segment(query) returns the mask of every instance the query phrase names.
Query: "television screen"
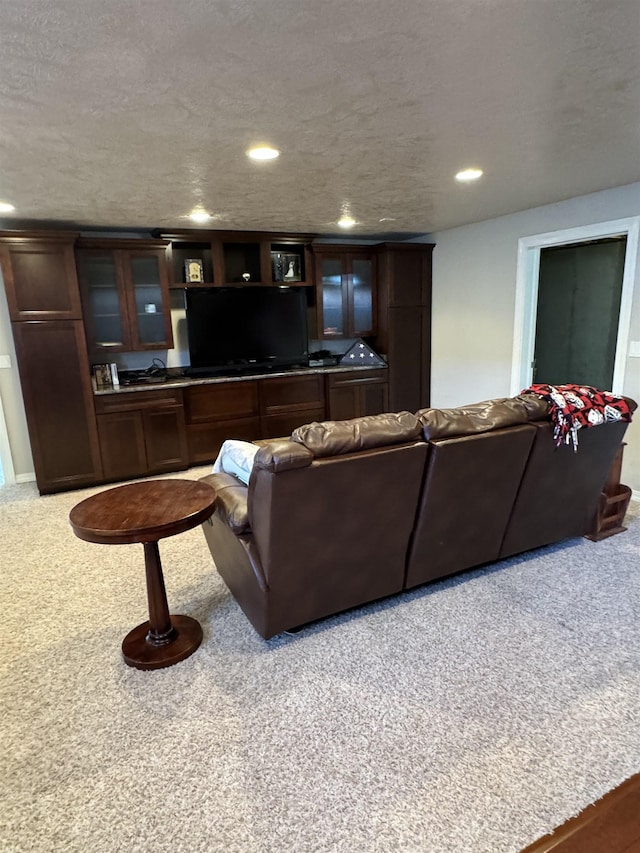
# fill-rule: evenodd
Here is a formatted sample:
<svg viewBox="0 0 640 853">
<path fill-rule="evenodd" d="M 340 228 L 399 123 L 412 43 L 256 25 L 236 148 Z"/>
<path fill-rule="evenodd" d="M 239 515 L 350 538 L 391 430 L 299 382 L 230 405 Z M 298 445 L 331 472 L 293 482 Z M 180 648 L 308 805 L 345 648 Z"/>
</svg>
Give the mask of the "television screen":
<svg viewBox="0 0 640 853">
<path fill-rule="evenodd" d="M 196 373 L 248 370 L 265 367 L 284 367 L 308 363 L 308 351 L 306 297 L 302 288 L 244 286 L 215 288 L 187 288 L 186 293 L 186 315 L 191 367 L 189 372 Z"/>
</svg>

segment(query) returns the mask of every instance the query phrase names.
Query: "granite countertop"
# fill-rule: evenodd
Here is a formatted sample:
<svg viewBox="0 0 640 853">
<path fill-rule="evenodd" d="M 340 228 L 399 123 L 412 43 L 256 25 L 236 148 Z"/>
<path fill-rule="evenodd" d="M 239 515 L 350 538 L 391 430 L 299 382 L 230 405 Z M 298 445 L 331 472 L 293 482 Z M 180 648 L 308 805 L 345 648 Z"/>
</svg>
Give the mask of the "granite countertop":
<svg viewBox="0 0 640 853">
<path fill-rule="evenodd" d="M 364 372 L 375 370 L 387 369 L 386 363 L 377 365 L 349 366 L 340 365 L 330 366 L 323 365 L 310 367 L 243 375 L 207 377 L 197 377 L 185 376 L 180 369 L 168 368 L 168 378 L 157 381 L 144 381 L 139 383 L 122 385 L 115 387 L 96 389 L 94 381 L 93 385 L 94 395 L 99 396 L 110 394 L 123 394 L 148 390 L 161 390 L 167 388 L 181 388 L 201 385 L 225 383 L 286 376 L 352 372 Z"/>
</svg>

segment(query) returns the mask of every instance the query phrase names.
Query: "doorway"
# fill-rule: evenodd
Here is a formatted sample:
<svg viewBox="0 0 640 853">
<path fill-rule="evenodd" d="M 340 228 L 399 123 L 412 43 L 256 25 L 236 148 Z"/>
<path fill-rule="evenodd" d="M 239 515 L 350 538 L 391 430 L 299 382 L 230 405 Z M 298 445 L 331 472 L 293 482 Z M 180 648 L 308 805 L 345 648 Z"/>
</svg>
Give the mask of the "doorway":
<svg viewBox="0 0 640 853">
<path fill-rule="evenodd" d="M 543 248 L 540 253 L 540 261 L 532 380 L 536 383 L 556 385 L 569 383 L 594 386 L 607 391 L 612 388 L 626 248 L 626 235 L 597 241 Z"/>
<path fill-rule="evenodd" d="M 511 394 L 516 395 L 533 382 L 541 257 L 543 250 L 550 247 L 569 247 L 614 239 L 625 239 L 625 244 L 622 280 L 617 316 L 613 321 L 615 329 L 615 348 L 612 377 L 607 389 L 617 394 L 622 393 L 626 363 L 633 291 L 637 275 L 640 226 L 640 216 L 528 237 L 519 239 L 516 279 L 516 293 L 511 384 Z M 535 381 L 544 381 L 538 371 Z M 563 381 L 576 381 L 568 377 Z"/>
</svg>

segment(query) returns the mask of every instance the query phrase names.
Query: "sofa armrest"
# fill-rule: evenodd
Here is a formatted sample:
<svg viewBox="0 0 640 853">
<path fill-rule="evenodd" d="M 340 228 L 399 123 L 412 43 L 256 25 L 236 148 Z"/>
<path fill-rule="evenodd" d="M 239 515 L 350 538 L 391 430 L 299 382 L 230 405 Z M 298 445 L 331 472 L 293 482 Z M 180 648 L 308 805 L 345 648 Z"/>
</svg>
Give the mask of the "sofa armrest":
<svg viewBox="0 0 640 853">
<path fill-rule="evenodd" d="M 215 488 L 217 494 L 216 503 L 216 510 L 222 519 L 231 529 L 236 534 L 241 534 L 250 530 L 247 499 L 248 493 L 248 487 L 234 476 L 226 473 L 206 475 L 200 479 Z"/>
<path fill-rule="evenodd" d="M 302 445 L 287 439 L 278 439 L 267 442 L 260 447 L 254 459 L 254 470 L 265 470 L 273 473 L 306 467 L 310 465 L 314 458 L 313 453 Z"/>
</svg>

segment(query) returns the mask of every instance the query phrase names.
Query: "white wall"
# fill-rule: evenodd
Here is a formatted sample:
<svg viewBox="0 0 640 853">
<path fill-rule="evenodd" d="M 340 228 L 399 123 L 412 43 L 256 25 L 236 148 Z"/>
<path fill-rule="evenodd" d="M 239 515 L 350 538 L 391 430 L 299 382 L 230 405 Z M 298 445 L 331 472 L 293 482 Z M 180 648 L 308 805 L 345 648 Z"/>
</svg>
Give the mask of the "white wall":
<svg viewBox="0 0 640 853">
<path fill-rule="evenodd" d="M 1 437 L 3 457 L 9 449 L 16 481 L 21 482 L 35 479 L 33 462 L 28 434 L 23 400 L 17 365 L 15 350 L 2 275 L 0 271 L 0 354 L 9 356 L 11 367 L 0 369 L 0 396 L 6 425 L 7 435 Z M 0 430 L 4 426 L 0 419 Z"/>
<path fill-rule="evenodd" d="M 640 215 L 640 182 L 629 185 L 430 235 L 428 240 L 436 243 L 433 258 L 433 279 L 432 406 L 448 407 L 510 394 L 518 239 L 524 237 Z M 637 423 L 632 424 L 628 432 L 623 475 L 625 483 L 640 492 L 640 411 Z M 640 402 L 640 359 L 629 358 L 625 372 L 624 393 Z M 636 287 L 633 299 L 630 340 L 640 340 L 640 288 Z"/>
</svg>

